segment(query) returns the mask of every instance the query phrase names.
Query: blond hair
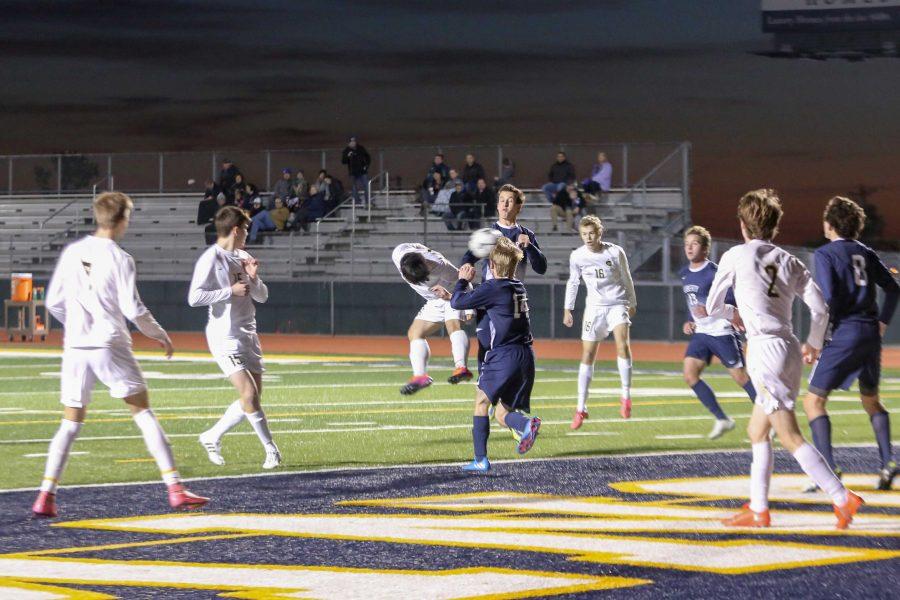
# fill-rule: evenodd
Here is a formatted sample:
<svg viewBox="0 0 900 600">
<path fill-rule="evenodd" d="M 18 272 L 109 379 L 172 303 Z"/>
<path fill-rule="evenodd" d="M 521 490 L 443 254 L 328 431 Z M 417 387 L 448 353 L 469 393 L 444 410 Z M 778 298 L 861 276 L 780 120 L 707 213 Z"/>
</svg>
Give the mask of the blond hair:
<svg viewBox="0 0 900 600">
<path fill-rule="evenodd" d="M 602 223 L 601 219 L 595 215 L 587 215 L 582 217 L 579 224 L 580 228 L 592 227 L 596 229 L 598 235 L 602 235 L 604 229 Z"/>
<path fill-rule="evenodd" d="M 93 210 L 95 222 L 98 228 L 108 229 L 112 229 L 124 220 L 128 219 L 133 208 L 133 201 L 125 194 L 121 192 L 109 191 L 100 194 L 93 200 Z"/>
<path fill-rule="evenodd" d="M 500 237 L 489 256 L 491 263 L 498 278 L 513 278 L 519 263 L 523 258 L 524 254 L 512 241 L 505 237 Z"/>
<path fill-rule="evenodd" d="M 695 225 L 690 227 L 685 231 L 684 236 L 685 240 L 689 235 L 696 235 L 700 240 L 701 246 L 705 249 L 709 249 L 711 242 L 711 233 L 704 227 L 699 225 Z"/>
<path fill-rule="evenodd" d="M 747 193 L 740 199 L 738 209 L 738 217 L 745 226 L 751 239 L 771 240 L 777 235 L 779 223 L 783 214 L 780 200 L 775 189 L 759 189 Z"/>
</svg>

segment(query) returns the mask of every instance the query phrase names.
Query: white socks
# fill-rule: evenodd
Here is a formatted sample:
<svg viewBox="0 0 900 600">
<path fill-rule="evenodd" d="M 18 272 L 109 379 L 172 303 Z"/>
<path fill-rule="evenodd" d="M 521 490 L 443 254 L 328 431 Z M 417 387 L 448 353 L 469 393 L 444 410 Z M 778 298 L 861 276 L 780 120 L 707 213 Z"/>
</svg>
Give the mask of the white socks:
<svg viewBox="0 0 900 600">
<path fill-rule="evenodd" d="M 241 423 L 246 416 L 241 406 L 240 400 L 235 400 L 227 409 L 217 423 L 204 434 L 209 436 L 209 441 L 218 443 L 227 432 Z"/>
<path fill-rule="evenodd" d="M 630 394 L 632 374 L 632 362 L 631 358 L 625 358 L 617 357 L 617 365 L 622 386 L 622 397 L 626 398 L 630 398 Z"/>
<path fill-rule="evenodd" d="M 590 384 L 592 380 L 595 365 L 579 363 L 578 382 L 578 398 L 577 411 L 582 412 L 587 410 L 586 405 L 589 393 Z"/>
<path fill-rule="evenodd" d="M 53 437 L 49 446 L 47 460 L 43 479 L 40 487 L 41 491 L 56 493 L 59 481 L 68 459 L 73 444 L 80 431 L 82 423 L 63 419 L 57 432 Z"/>
<path fill-rule="evenodd" d="M 453 360 L 456 368 L 465 367 L 466 365 L 469 348 L 469 339 L 465 331 L 461 330 L 457 330 L 449 335 Z"/>
<path fill-rule="evenodd" d="M 834 504 L 838 506 L 845 506 L 848 500 L 848 491 L 831 469 L 825 460 L 815 447 L 808 443 L 804 443 L 795 451 L 793 455 L 805 473 L 826 493 L 831 497 Z"/>
<path fill-rule="evenodd" d="M 253 428 L 261 442 L 267 450 L 275 447 L 271 435 L 264 412 L 261 409 L 255 412 L 246 414 L 247 419 Z"/>
<path fill-rule="evenodd" d="M 141 431 L 146 445 L 150 453 L 155 460 L 160 471 L 164 482 L 169 486 L 180 482 L 180 477 L 176 467 L 170 444 L 153 412 L 148 408 L 132 416 L 135 422 Z"/>
<path fill-rule="evenodd" d="M 752 444 L 752 461 L 750 473 L 750 510 L 759 513 L 768 509 L 768 495 L 774 464 L 774 454 L 771 442 L 767 441 Z"/>
<path fill-rule="evenodd" d="M 425 339 L 415 339 L 410 341 L 410 352 L 409 356 L 414 376 L 422 376 L 426 374 L 427 370 L 427 365 L 430 355 L 430 349 L 428 343 Z"/>
</svg>

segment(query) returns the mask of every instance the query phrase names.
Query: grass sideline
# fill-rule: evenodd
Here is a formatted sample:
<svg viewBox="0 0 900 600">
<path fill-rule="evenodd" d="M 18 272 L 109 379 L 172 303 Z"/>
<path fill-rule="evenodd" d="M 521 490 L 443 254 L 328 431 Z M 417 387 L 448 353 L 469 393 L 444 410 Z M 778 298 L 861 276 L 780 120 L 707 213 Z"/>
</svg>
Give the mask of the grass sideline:
<svg viewBox="0 0 900 600">
<path fill-rule="evenodd" d="M 436 385 L 409 398 L 397 392 L 410 373 L 408 364 L 402 358 L 310 355 L 272 356 L 268 360 L 262 400 L 288 471 L 415 464 L 464 462 L 471 457 L 470 427 L 474 390 L 472 384 L 447 385 L 451 364 L 437 360 L 430 370 Z M 541 361 L 532 400 L 533 412 L 543 418 L 542 436 L 527 457 L 540 458 L 695 450 L 747 449 L 743 430 L 751 409 L 748 399 L 721 367 L 713 366 L 706 374 L 726 412 L 738 422 L 736 430 L 715 441 L 705 439 L 713 420 L 681 380 L 679 363 L 636 364 L 633 419 L 625 422 L 618 417 L 618 378 L 611 362 L 599 362 L 589 401 L 591 417 L 577 433 L 568 429 L 575 403 L 577 365 L 571 361 Z M 224 468 L 212 465 L 197 442 L 197 435 L 211 425 L 236 395 L 208 356 L 199 354 L 176 361 L 159 361 L 159 354 L 138 354 L 151 390 L 151 403 L 173 444 L 183 477 L 259 474 L 264 454 L 249 425 L 244 423 L 223 440 Z M 49 441 L 62 416 L 58 398 L 59 352 L 36 351 L 20 355 L 0 354 L 0 460 L 15 467 L 0 472 L 0 489 L 30 488 L 39 484 Z M 158 474 L 124 405 L 98 387 L 62 485 L 156 480 Z M 871 427 L 854 393 L 835 393 L 830 404 L 836 444 L 872 443 Z M 513 439 L 495 424 L 489 446 L 492 459 L 516 459 Z M 886 370 L 882 398 L 889 410 L 897 407 L 900 396 L 900 371 Z"/>
</svg>

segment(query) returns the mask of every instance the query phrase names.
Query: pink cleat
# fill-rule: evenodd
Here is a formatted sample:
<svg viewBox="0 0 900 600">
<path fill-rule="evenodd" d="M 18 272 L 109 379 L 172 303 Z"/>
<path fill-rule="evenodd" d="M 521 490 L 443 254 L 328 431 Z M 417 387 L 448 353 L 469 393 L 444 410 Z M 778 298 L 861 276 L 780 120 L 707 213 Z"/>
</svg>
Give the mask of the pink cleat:
<svg viewBox="0 0 900 600">
<path fill-rule="evenodd" d="M 427 375 L 420 376 L 413 376 L 400 390 L 401 395 L 411 395 L 422 389 L 423 389 L 429 386 L 433 383 L 433 379 Z"/>
<path fill-rule="evenodd" d="M 624 419 L 629 419 L 631 415 L 632 403 L 631 399 L 623 397 L 620 400 L 621 405 L 620 408 L 620 416 Z"/>
<path fill-rule="evenodd" d="M 587 411 L 576 411 L 572 422 L 570 426 L 571 430 L 578 430 L 582 425 L 584 420 L 589 418 L 589 415 Z"/>
<path fill-rule="evenodd" d="M 35 516 L 52 518 L 58 516 L 55 499 L 55 494 L 47 491 L 40 491 L 33 505 L 32 510 Z"/>
<path fill-rule="evenodd" d="M 198 496 L 187 490 L 181 483 L 177 483 L 168 486 L 169 503 L 172 508 L 179 509 L 185 509 L 189 510 L 201 507 L 209 501 L 209 498 Z"/>
</svg>

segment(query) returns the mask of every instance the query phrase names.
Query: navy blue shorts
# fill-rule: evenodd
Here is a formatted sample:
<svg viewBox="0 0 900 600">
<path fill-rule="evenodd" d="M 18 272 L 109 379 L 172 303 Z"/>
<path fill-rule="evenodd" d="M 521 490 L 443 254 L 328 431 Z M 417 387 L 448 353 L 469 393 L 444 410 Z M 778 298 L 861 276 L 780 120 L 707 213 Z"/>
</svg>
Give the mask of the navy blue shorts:
<svg viewBox="0 0 900 600">
<path fill-rule="evenodd" d="M 737 334 L 718 336 L 713 336 L 696 332 L 691 338 L 685 353 L 685 357 L 692 357 L 704 361 L 708 366 L 715 355 L 726 368 L 737 368 L 745 366 L 741 342 Z"/>
<path fill-rule="evenodd" d="M 488 351 L 478 381 L 478 386 L 486 395 L 493 406 L 500 402 L 509 411 L 517 410 L 530 413 L 530 397 L 535 377 L 535 360 L 532 346 L 513 345 L 500 347 Z"/>
<path fill-rule="evenodd" d="M 821 397 L 826 397 L 834 389 L 847 389 L 858 378 L 860 392 L 865 395 L 874 395 L 878 390 L 880 379 L 881 353 L 882 341 L 877 323 L 844 322 L 834 330 L 831 340 L 827 341 L 811 374 L 808 387 L 809 391 Z"/>
</svg>

